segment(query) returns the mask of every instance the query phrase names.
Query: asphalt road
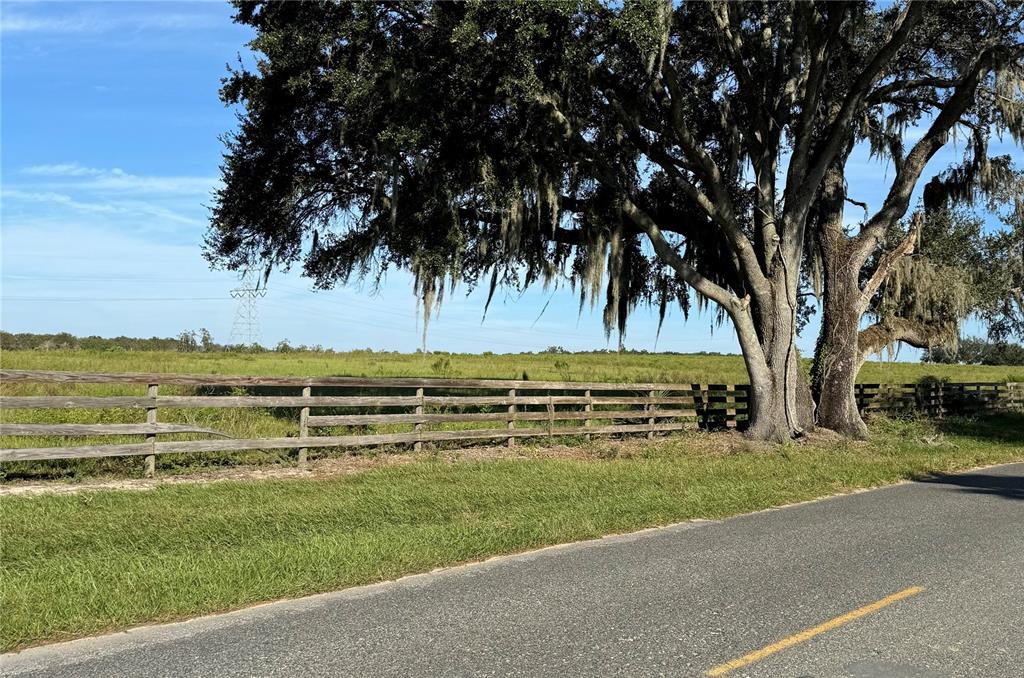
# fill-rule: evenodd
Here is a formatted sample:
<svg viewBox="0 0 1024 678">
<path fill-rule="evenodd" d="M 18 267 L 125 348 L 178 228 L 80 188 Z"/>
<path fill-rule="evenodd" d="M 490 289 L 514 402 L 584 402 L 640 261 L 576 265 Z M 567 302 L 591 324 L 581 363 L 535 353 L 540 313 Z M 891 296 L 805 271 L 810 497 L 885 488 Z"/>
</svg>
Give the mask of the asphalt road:
<svg viewBox="0 0 1024 678">
<path fill-rule="evenodd" d="M 530 553 L 367 587 L 258 607 L 239 612 L 36 649 L 0 658 L 0 673 L 9 676 L 429 676 L 691 676 L 716 675 L 782 678 L 909 678 L 940 677 L 1019 678 L 1024 674 L 1024 463 L 943 478 L 941 482 L 907 484 L 719 521 L 697 522 Z"/>
</svg>

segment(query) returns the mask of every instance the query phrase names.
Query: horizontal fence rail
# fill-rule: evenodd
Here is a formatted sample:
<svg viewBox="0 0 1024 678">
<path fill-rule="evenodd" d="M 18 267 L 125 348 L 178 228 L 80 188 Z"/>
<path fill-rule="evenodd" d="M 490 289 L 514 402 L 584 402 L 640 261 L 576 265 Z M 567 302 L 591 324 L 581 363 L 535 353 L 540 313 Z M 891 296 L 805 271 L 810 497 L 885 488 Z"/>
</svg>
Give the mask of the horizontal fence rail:
<svg viewBox="0 0 1024 678">
<path fill-rule="evenodd" d="M 883 412 L 891 414 L 897 413 L 916 412 L 932 417 L 940 418 L 946 414 L 969 415 L 1000 409 L 1024 409 L 1024 383 L 1006 382 L 974 382 L 968 383 L 924 382 L 912 384 L 891 385 L 881 384 L 856 384 L 855 391 L 858 407 L 862 412 Z"/>
<path fill-rule="evenodd" d="M 139 409 L 140 423 L 0 423 L 0 435 L 68 437 L 133 436 L 144 442 L 46 447 L 0 447 L 0 461 L 14 461 L 125 456 L 144 456 L 151 475 L 158 454 L 295 449 L 302 464 L 309 449 L 407 445 L 468 441 L 500 442 L 513 447 L 519 439 L 540 437 L 657 434 L 688 429 L 742 429 L 746 427 L 749 398 L 748 385 L 522 381 L 476 379 L 325 377 L 311 378 L 141 373 L 125 374 L 0 370 L 0 382 L 7 384 L 46 384 L 46 390 L 85 385 L 146 386 L 146 395 L 5 395 L 0 398 L 0 411 L 32 410 Z M 1006 383 L 933 383 L 896 385 L 857 384 L 857 405 L 866 412 L 920 412 L 934 417 L 1004 408 L 1024 409 L 1024 384 Z M 258 408 L 295 422 L 296 436 L 239 438 L 205 425 L 156 422 L 160 409 L 202 410 L 208 408 Z M 168 435 L 209 436 L 201 440 L 158 440 Z M 160 394 L 162 386 L 192 394 Z"/>
</svg>

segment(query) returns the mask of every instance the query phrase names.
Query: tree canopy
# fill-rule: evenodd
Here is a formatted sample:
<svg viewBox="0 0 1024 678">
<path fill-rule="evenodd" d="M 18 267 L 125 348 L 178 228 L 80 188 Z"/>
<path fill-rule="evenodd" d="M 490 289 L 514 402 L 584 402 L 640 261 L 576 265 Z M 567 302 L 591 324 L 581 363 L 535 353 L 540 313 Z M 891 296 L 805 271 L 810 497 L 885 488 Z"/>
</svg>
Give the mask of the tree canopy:
<svg viewBox="0 0 1024 678">
<path fill-rule="evenodd" d="M 898 164 L 890 195 L 857 240 L 866 261 L 905 213 L 924 164 L 965 120 L 982 129 L 998 118 L 1016 133 L 1021 122 L 1020 8 L 1004 2 L 875 6 L 859 2 L 672 2 L 649 0 L 620 4 L 563 0 L 543 3 L 473 2 L 237 3 L 237 21 L 255 28 L 256 67 L 235 69 L 224 82 L 222 98 L 243 108 L 237 132 L 230 136 L 206 247 L 211 261 L 232 268 L 295 265 L 324 289 L 355 276 L 379 276 L 391 266 L 410 270 L 427 314 L 453 283 L 521 288 L 537 283 L 572 285 L 583 303 L 604 300 L 605 328 L 625 331 L 630 312 L 639 304 L 655 305 L 663 317 L 668 305 L 713 302 L 719 317 L 733 322 L 751 375 L 753 435 L 781 440 L 815 425 L 794 345 L 800 307 L 798 294 L 808 229 L 821 227 L 821 184 L 859 140 L 866 139 Z M 866 284 L 872 298 L 898 257 L 881 257 Z M 901 148 L 902 130 L 928 123 L 926 136 L 909 150 Z M 978 95 L 983 80 L 994 96 L 983 106 Z M 952 194 L 953 180 L 935 186 L 935 194 Z M 983 166 L 964 181 L 990 176 Z"/>
</svg>

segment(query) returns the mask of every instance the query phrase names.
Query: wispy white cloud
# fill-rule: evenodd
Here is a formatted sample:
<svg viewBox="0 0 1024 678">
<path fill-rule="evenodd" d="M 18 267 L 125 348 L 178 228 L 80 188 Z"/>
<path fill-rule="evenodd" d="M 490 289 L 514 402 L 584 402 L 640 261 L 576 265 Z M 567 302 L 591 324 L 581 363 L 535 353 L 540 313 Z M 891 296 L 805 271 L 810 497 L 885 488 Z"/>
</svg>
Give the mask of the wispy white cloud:
<svg viewBox="0 0 1024 678">
<path fill-rule="evenodd" d="M 154 194 L 168 194 L 199 195 L 208 196 L 219 183 L 218 179 L 210 177 L 174 176 L 140 176 L 124 173 L 110 172 L 85 182 L 83 187 L 106 192 L 140 192 Z"/>
<path fill-rule="evenodd" d="M 0 194 L 5 201 L 21 201 L 39 204 L 48 204 L 64 206 L 80 211 L 105 213 L 113 213 L 119 211 L 115 206 L 108 204 L 98 204 L 78 201 L 67 195 L 55 192 L 37 192 L 6 188 Z"/>
<path fill-rule="evenodd" d="M 220 184 L 216 177 L 190 176 L 142 176 L 129 173 L 119 168 L 104 169 L 84 166 L 78 163 L 67 163 L 36 165 L 24 168 L 20 173 L 31 177 L 54 180 L 54 185 L 66 186 L 72 185 L 81 190 L 104 192 L 121 192 L 159 194 L 207 195 Z"/>
<path fill-rule="evenodd" d="M 186 13 L 180 12 L 126 11 L 123 5 L 118 7 L 116 12 L 102 12 L 96 11 L 58 14 L 40 11 L 26 12 L 24 8 L 14 10 L 8 5 L 0 22 L 0 32 L 11 34 L 82 34 L 132 30 L 152 30 L 175 31 L 217 28 L 223 26 L 223 19 L 203 10 Z M 197 11 L 202 5 L 195 4 Z"/>
<path fill-rule="evenodd" d="M 77 163 L 62 163 L 58 164 L 49 164 L 30 166 L 20 170 L 24 174 L 33 176 L 66 177 L 94 176 L 103 173 L 103 170 L 85 167 Z"/>
<path fill-rule="evenodd" d="M 29 203 L 33 205 L 33 210 L 38 210 L 39 206 L 48 207 L 56 210 L 67 209 L 83 213 L 153 219 L 163 222 L 199 227 L 205 225 L 203 220 L 163 206 L 142 200 L 116 200 L 101 202 L 79 200 L 69 195 L 52 191 L 28 191 L 8 188 L 4 188 L 0 194 L 8 210 L 11 206 L 18 207 L 18 203 Z"/>
<path fill-rule="evenodd" d="M 205 204 L 210 202 L 211 193 L 219 183 L 216 178 L 200 176 L 167 176 L 134 174 L 119 168 L 96 168 L 75 161 L 27 166 L 6 176 L 1 194 L 4 210 L 5 232 L 11 227 L 52 220 L 120 231 L 142 237 L 157 234 L 175 241 L 184 240 L 198 242 L 207 222 L 208 216 Z"/>
</svg>

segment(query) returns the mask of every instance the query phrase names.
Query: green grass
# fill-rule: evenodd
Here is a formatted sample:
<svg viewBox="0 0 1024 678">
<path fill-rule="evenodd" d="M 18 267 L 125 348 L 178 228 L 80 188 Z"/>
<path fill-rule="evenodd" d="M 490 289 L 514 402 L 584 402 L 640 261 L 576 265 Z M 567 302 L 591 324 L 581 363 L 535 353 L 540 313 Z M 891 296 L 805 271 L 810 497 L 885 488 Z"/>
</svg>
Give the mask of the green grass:
<svg viewBox="0 0 1024 678">
<path fill-rule="evenodd" d="M 828 443 L 726 449 L 724 436 L 689 435 L 618 447 L 595 442 L 587 458 L 441 462 L 423 461 L 335 478 L 163 486 L 151 491 L 108 491 L 0 499 L 0 532 L 3 536 L 0 646 L 7 650 L 114 629 L 241 607 L 255 602 L 348 587 L 494 555 L 701 517 L 721 517 L 936 472 L 1024 459 L 1024 416 L 1005 414 L 978 421 L 949 420 L 941 432 L 928 422 L 876 421 L 871 444 Z M 609 454 L 614 450 L 632 450 L 628 456 Z"/>
<path fill-rule="evenodd" d="M 740 356 L 719 356 L 613 353 L 471 355 L 467 354 L 408 354 L 356 351 L 344 353 L 308 352 L 248 354 L 242 353 L 119 352 L 91 350 L 8 350 L 0 354 L 0 364 L 7 369 L 59 370 L 111 372 L 163 372 L 273 376 L 427 376 L 531 379 L 630 382 L 713 383 L 744 383 L 748 380 Z M 297 410 L 161 409 L 160 420 L 169 423 L 189 423 L 217 430 L 236 438 L 282 437 L 298 435 Z M 0 462 L 0 479 L 25 480 L 60 478 L 137 477 L 142 469 L 140 458 L 98 458 L 32 462 Z M 932 376 L 958 381 L 989 381 L 1024 380 L 1023 368 L 867 362 L 861 373 L 862 382 L 902 383 Z M 159 456 L 160 474 L 188 473 L 204 468 L 258 464 L 271 466 L 294 464 L 294 450 L 256 451 Z M 139 423 L 144 415 L 138 410 L 25 410 L 0 412 L 2 421 L 25 423 Z M 0 383 L 0 394 L 14 396 L 47 395 L 145 395 L 145 385 L 66 385 Z M 52 446 L 141 442 L 142 437 L 68 439 L 6 436 L 0 439 L 0 447 Z M 374 426 L 368 433 L 385 433 L 411 430 L 394 426 Z M 186 387 L 161 387 L 162 395 L 193 393 Z M 161 436 L 161 440 L 202 439 L 204 436 Z M 349 429 L 322 430 L 318 433 L 344 435 Z M 433 428 L 470 427 L 474 424 L 453 424 Z"/>
<path fill-rule="evenodd" d="M 83 350 L 36 351 L 7 350 L 0 357 L 3 368 L 14 369 L 127 372 L 165 372 L 275 376 L 404 376 L 521 379 L 525 373 L 530 380 L 690 383 L 744 383 L 748 381 L 741 356 L 722 356 L 618 353 L 532 354 L 409 354 L 357 351 L 342 353 L 301 352 L 252 354 L 234 353 L 118 352 Z M 934 376 L 955 381 L 987 381 L 1024 380 L 1024 367 L 974 366 L 869 361 L 862 370 L 859 381 L 870 383 L 894 383 L 913 382 L 925 376 Z"/>
</svg>

